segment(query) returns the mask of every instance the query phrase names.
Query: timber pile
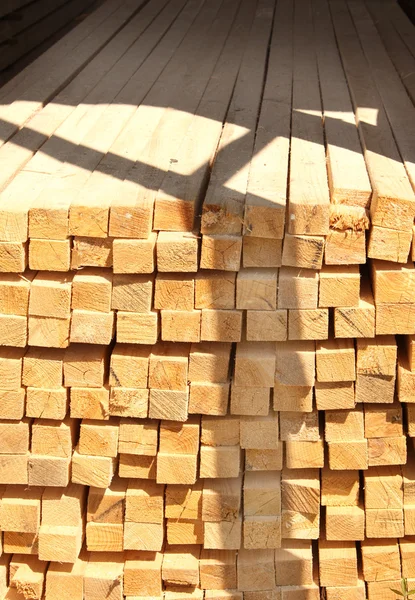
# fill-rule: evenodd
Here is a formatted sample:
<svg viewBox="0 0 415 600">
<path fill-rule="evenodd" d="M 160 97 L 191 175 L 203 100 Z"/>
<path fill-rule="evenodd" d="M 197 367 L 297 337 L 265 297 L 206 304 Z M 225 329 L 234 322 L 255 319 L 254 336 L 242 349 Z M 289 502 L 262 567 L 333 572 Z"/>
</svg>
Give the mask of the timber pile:
<svg viewBox="0 0 415 600">
<path fill-rule="evenodd" d="M 0 597 L 10 600 L 162 600 L 319 600 L 394 600 L 402 576 L 415 585 L 415 246 L 413 242 L 415 209 L 415 49 L 413 28 L 393 1 L 355 0 L 107 0 L 72 32 L 0 90 L 0 527 L 2 538 Z"/>
</svg>

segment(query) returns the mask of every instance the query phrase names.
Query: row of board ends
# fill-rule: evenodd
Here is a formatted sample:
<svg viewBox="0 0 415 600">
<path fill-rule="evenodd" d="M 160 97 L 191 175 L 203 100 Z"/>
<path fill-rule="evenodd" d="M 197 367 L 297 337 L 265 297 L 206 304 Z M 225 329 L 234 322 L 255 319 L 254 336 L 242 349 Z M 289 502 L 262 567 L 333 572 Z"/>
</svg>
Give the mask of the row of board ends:
<svg viewBox="0 0 415 600">
<path fill-rule="evenodd" d="M 367 243 L 365 232 L 343 231 L 332 230 L 327 237 L 285 234 L 284 240 L 226 235 L 205 235 L 201 237 L 197 234 L 189 233 L 152 232 L 146 239 L 74 237 L 62 240 L 34 239 L 24 242 L 0 241 L 0 272 L 22 273 L 28 265 L 32 270 L 65 271 L 91 266 L 100 267 L 112 267 L 116 273 L 150 273 L 157 270 L 164 272 L 196 272 L 200 269 L 238 271 L 243 267 L 260 268 L 273 268 L 284 266 L 315 270 L 321 269 L 324 265 L 341 266 L 366 264 L 368 258 L 403 264 L 414 259 L 413 232 L 405 232 L 373 227 Z"/>
</svg>

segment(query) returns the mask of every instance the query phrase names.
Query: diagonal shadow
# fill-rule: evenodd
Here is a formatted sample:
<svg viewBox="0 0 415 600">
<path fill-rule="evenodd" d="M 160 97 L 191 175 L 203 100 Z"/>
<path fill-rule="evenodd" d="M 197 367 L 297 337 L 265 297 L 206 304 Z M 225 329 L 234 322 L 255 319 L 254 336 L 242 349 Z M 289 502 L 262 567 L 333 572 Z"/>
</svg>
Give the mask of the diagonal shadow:
<svg viewBox="0 0 415 600">
<path fill-rule="evenodd" d="M 45 144 L 44 135 L 25 125 L 18 137 L 18 145 L 32 152 L 39 150 L 53 158 L 58 158 L 62 163 L 67 162 L 77 167 L 108 174 L 117 179 L 134 182 L 156 193 L 160 190 L 169 195 L 174 195 L 176 189 L 171 189 L 167 186 L 169 179 L 165 177 L 167 171 L 141 161 L 137 161 L 109 152 L 103 156 L 100 151 L 82 144 L 75 144 L 55 134 L 49 140 L 53 143 Z M 355 150 L 354 145 L 346 143 L 351 139 L 350 130 L 355 131 L 355 127 L 349 123 L 326 116 L 325 122 L 336 121 L 339 140 L 336 145 L 348 150 Z M 243 136 L 232 142 L 218 152 L 215 159 L 225 154 L 240 155 L 239 150 L 244 144 L 244 140 L 250 133 L 246 132 Z M 206 163 L 197 169 L 190 175 L 182 175 L 175 173 L 176 180 L 186 181 L 191 186 L 192 180 L 200 182 L 200 176 L 210 170 L 211 165 Z M 235 173 L 227 172 L 225 176 L 217 180 L 217 184 L 226 188 L 226 182 Z M 320 117 L 309 113 L 302 116 L 311 123 L 321 123 Z M 303 135 L 302 139 L 311 142 L 319 142 L 311 135 Z M 267 144 L 256 142 L 256 151 L 261 152 Z M 232 190 L 233 197 L 244 199 L 245 195 Z M 241 169 L 247 164 L 244 160 L 238 163 L 237 170 Z M 375 129 L 381 124 L 378 119 L 377 125 L 367 125 L 367 127 Z M 304 128 L 304 132 L 311 132 L 317 128 L 311 127 Z M 340 113 L 344 110 L 343 106 L 336 106 L 336 110 Z M 211 118 L 209 113 L 205 111 L 204 117 Z M 326 111 L 333 111 L 335 108 L 326 107 Z M 59 145 L 59 156 L 54 150 Z M 263 199 L 262 198 L 251 194 L 253 198 Z M 238 120 L 234 119 L 235 124 L 238 124 Z M 11 140 L 15 144 L 15 137 Z M 0 119 L 0 123 L 5 122 Z M 172 161 L 176 158 L 172 156 Z"/>
</svg>

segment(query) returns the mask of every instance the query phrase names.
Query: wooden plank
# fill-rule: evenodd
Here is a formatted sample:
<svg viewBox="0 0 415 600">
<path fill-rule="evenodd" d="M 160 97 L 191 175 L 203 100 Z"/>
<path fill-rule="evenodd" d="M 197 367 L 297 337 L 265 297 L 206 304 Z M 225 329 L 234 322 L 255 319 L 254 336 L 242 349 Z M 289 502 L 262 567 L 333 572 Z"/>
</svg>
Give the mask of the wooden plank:
<svg viewBox="0 0 415 600">
<path fill-rule="evenodd" d="M 218 271 L 207 271 L 199 270 L 195 278 L 195 288 L 194 307 L 197 309 L 235 309 L 236 274 Z"/>
<path fill-rule="evenodd" d="M 37 0 L 23 10 L 21 10 L 21 7 L 13 11 L 14 14 L 5 15 L 5 17 L 0 23 L 0 41 L 3 42 L 8 40 L 21 31 L 37 22 L 42 20 L 43 17 L 47 16 L 50 9 L 45 1 L 46 0 Z M 63 4 L 65 0 L 59 0 L 55 4 L 56 9 Z"/>
<path fill-rule="evenodd" d="M 404 265 L 375 260 L 370 262 L 371 277 L 374 296 L 376 305 L 387 304 L 406 304 L 411 303 L 415 289 L 415 271 L 412 261 Z"/>
<path fill-rule="evenodd" d="M 10 570 L 12 574 L 11 581 L 11 586 L 17 588 L 17 592 L 21 595 L 23 594 L 23 590 L 30 589 L 32 594 L 36 596 L 41 597 L 43 590 L 47 567 L 47 563 L 39 560 L 34 556 L 27 556 L 15 554 L 10 565 Z"/>
<path fill-rule="evenodd" d="M 324 266 L 319 275 L 320 284 L 319 289 L 319 307 L 354 306 L 358 305 L 360 297 L 360 277 L 359 267 L 350 265 L 344 267 Z"/>
<path fill-rule="evenodd" d="M 2 348 L 0 354 L 0 375 L 2 384 L 1 385 L 2 389 L 7 390 L 19 390 L 22 384 L 22 375 L 23 359 L 25 352 L 23 349 L 13 348 Z"/>
<path fill-rule="evenodd" d="M 123 554 L 114 552 L 92 552 L 89 557 L 84 576 L 84 600 L 97 600 L 103 594 L 110 600 L 122 600 L 122 577 L 124 565 Z"/>
<path fill-rule="evenodd" d="M 87 8 L 82 0 L 70 0 L 62 6 L 58 7 L 54 10 L 47 13 L 42 20 L 40 20 L 33 25 L 29 23 L 24 32 L 13 32 L 12 44 L 3 46 L 2 54 L 0 62 L 0 69 L 2 70 L 8 67 L 42 43 L 48 37 L 54 34 L 74 20 Z"/>
<path fill-rule="evenodd" d="M 285 441 L 286 461 L 287 468 L 295 470 L 299 469 L 320 468 L 324 466 L 324 443 L 322 439 L 317 441 Z M 302 537 L 300 534 L 298 537 Z"/>
<path fill-rule="evenodd" d="M 202 209 L 201 234 L 222 234 L 241 235 L 244 213 L 244 206 L 249 174 L 249 165 L 254 147 L 257 116 L 261 99 L 264 76 L 264 62 L 270 37 L 273 11 L 273 4 L 265 0 L 260 0 L 243 60 L 241 65 L 216 156 Z"/>
<path fill-rule="evenodd" d="M 347 339 L 343 340 L 331 339 L 326 342 L 318 342 L 316 349 L 316 375 L 319 382 L 353 381 L 356 379 L 355 358 L 355 350 L 353 342 Z"/>
<path fill-rule="evenodd" d="M 395 540 L 366 540 L 361 543 L 363 570 L 365 581 L 369 582 L 383 580 L 390 580 L 400 577 L 400 563 L 399 548 Z"/>
<path fill-rule="evenodd" d="M 154 597 L 162 595 L 162 587 L 161 570 L 163 557 L 162 553 L 129 552 L 126 556 L 124 571 L 124 579 L 123 583 L 125 596 L 138 597 L 151 594 Z"/>
<path fill-rule="evenodd" d="M 359 337 L 357 338 L 375 337 L 375 307 L 372 292 L 368 281 L 362 281 L 359 304 L 355 307 L 338 307 L 334 309 L 334 317 L 335 337 L 344 338 Z"/>
<path fill-rule="evenodd" d="M 393 22 L 390 17 L 391 9 L 393 10 L 393 3 L 378 3 L 371 0 L 367 0 L 366 5 L 372 17 L 384 45 L 388 52 L 389 56 L 398 72 L 405 87 L 413 102 L 415 102 L 415 76 L 414 72 L 415 62 L 415 57 L 410 51 L 403 39 L 399 34 L 398 30 L 394 27 Z"/>
<path fill-rule="evenodd" d="M 252 237 L 245 235 L 243 238 L 243 267 L 268 267 L 273 268 L 281 266 L 282 254 L 282 240 L 268 238 Z"/>
<path fill-rule="evenodd" d="M 312 30 L 312 21 L 311 2 L 304 0 L 295 5 L 294 31 L 293 104 L 291 137 L 289 198 L 287 230 L 291 235 L 324 235 L 328 233 L 329 225 L 329 206 L 330 200 L 327 179 L 320 93 L 315 51 L 310 52 L 310 48 L 315 48 Z"/>
<path fill-rule="evenodd" d="M 53 64 L 58 62 L 65 54 L 75 48 L 109 16 L 117 10 L 121 3 L 117 0 L 106 0 L 104 3 L 77 27 L 71 31 L 52 47 L 24 69 L 1 88 L 0 98 L 6 103 L 10 103 L 18 97 L 19 93 L 35 82 L 40 73 L 45 69 L 50 69 Z"/>
<path fill-rule="evenodd" d="M 115 239 L 113 242 L 113 267 L 114 273 L 153 273 L 156 262 L 156 250 L 157 234 L 154 232 L 146 239 Z M 93 240 L 93 238 L 79 238 L 86 240 Z M 111 266 L 111 259 L 107 259 Z M 107 242 L 107 238 L 103 241 Z M 108 239 L 111 243 L 111 238 Z"/>
<path fill-rule="evenodd" d="M 327 442 L 337 442 L 355 440 L 364 440 L 364 415 L 362 405 L 358 404 L 354 409 L 342 411 L 325 411 L 325 438 Z"/>
<path fill-rule="evenodd" d="M 296 585 L 310 585 L 313 581 L 313 562 L 311 541 L 305 540 L 283 540 L 281 549 L 277 549 L 275 553 L 276 571 L 276 581 L 277 585 L 291 586 Z"/>
<path fill-rule="evenodd" d="M 342 204 L 334 204 L 330 206 L 330 227 L 336 230 L 342 231 L 344 230 L 363 231 L 369 228 L 370 223 L 368 210 L 361 206 L 350 206 Z"/>
<path fill-rule="evenodd" d="M 326 467 L 321 472 L 321 506 L 353 506 L 358 505 L 359 499 L 360 482 L 359 477 L 359 471 L 355 470 L 334 471 Z"/>
<path fill-rule="evenodd" d="M 46 575 L 46 596 L 53 596 L 57 594 L 64 600 L 83 600 L 83 583 L 87 562 L 86 554 L 83 552 L 73 565 L 62 564 L 57 562 L 51 562 Z"/>
<path fill-rule="evenodd" d="M 411 243 L 411 232 L 407 231 L 402 231 L 374 225 L 369 232 L 368 257 L 378 259 L 402 263 L 406 263 L 408 259 Z"/>
<path fill-rule="evenodd" d="M 155 22 L 154 27 L 147 30 L 140 41 L 129 55 L 124 64 L 124 80 L 120 83 L 115 79 L 118 93 L 113 100 L 112 105 L 108 105 L 101 118 L 108 119 L 108 125 L 115 120 L 116 125 L 115 134 L 98 152 L 86 157 L 82 164 L 75 167 L 81 178 L 79 194 L 72 203 L 70 213 L 69 232 L 80 235 L 106 237 L 108 228 L 108 212 L 112 197 L 117 198 L 117 187 L 133 163 L 131 159 L 127 161 L 117 161 L 116 150 L 121 147 L 117 140 L 126 124 L 144 111 L 137 108 L 157 78 L 164 65 L 159 65 L 144 77 L 142 75 L 148 65 L 145 59 L 151 60 L 151 52 L 159 39 L 164 35 L 171 24 L 172 11 L 165 10 L 161 19 Z M 173 47 L 173 52 L 186 31 L 186 11 L 182 17 L 185 23 L 184 28 L 180 16 L 165 40 L 167 44 L 178 35 L 179 39 Z M 96 145 L 102 137 L 102 123 L 97 127 L 93 127 L 83 140 L 84 145 L 91 146 L 88 136 Z M 111 147 L 110 161 L 91 176 L 90 172 L 94 170 Z M 111 163 L 122 162 L 121 171 L 114 179 L 114 166 L 111 171 Z M 137 135 L 139 147 L 145 147 L 146 136 Z M 137 227 L 137 222 L 130 217 L 129 225 Z M 183 6 L 180 1 L 173 14 Z M 105 191 L 105 198 L 99 191 L 102 187 Z M 120 235 L 114 227 L 113 235 Z M 124 193 L 128 192 L 127 186 L 124 185 Z M 117 105 L 125 105 L 121 111 Z M 91 114 L 96 119 L 96 110 Z M 144 224 L 144 230 L 147 231 L 148 225 Z M 166 57 L 167 63 L 170 57 L 168 53 Z M 137 119 L 132 122 L 137 126 Z M 124 83 L 129 85 L 123 89 Z M 160 49 L 155 49 L 155 55 Z M 124 128 L 123 136 L 127 133 Z M 70 164 L 68 168 L 74 170 Z M 114 111 L 117 116 L 114 120 Z M 147 122 L 147 128 L 151 125 Z M 125 227 L 127 233 L 127 221 Z"/>
<path fill-rule="evenodd" d="M 280 437 L 281 441 L 319 441 L 319 434 L 318 413 L 315 411 L 300 413 L 302 412 L 284 412 L 280 416 Z"/>
<path fill-rule="evenodd" d="M 85 268 L 74 275 L 72 282 L 72 289 L 71 308 L 103 312 L 109 312 L 111 308 L 111 297 L 113 290 L 112 285 L 113 279 L 111 271 L 104 269 Z"/>
<path fill-rule="evenodd" d="M 170 103 L 170 107 L 156 111 L 152 110 L 147 119 L 147 137 L 136 157 L 136 161 L 128 176 L 128 180 L 124 186 L 125 190 L 132 195 L 130 199 L 122 197 L 112 203 L 110 219 L 110 233 L 116 235 L 121 231 L 129 237 L 146 237 L 152 226 L 155 195 L 154 190 L 158 189 L 171 162 L 172 153 L 176 152 L 187 130 L 223 47 L 237 7 L 225 3 L 216 16 L 218 6 L 213 10 L 213 5 L 205 6 L 204 10 L 212 12 L 211 17 L 202 17 L 192 28 L 189 35 L 169 65 L 168 69 L 154 86 L 146 100 L 148 106 L 166 106 Z M 192 76 L 192 90 L 185 85 L 180 86 L 180 78 Z M 132 215 L 128 228 L 124 218 L 127 213 Z M 212 26 L 217 32 L 217 36 L 212 40 Z M 172 95 L 170 101 L 165 89 Z M 214 24 L 209 26 L 212 18 Z M 180 113 L 175 108 L 180 107 Z M 205 59 L 200 62 L 202 55 Z"/>
<path fill-rule="evenodd" d="M 119 439 L 118 449 L 119 453 L 149 456 L 155 456 L 157 453 L 158 437 L 158 431 L 159 425 L 158 421 L 145 420 L 137 423 L 127 418 L 120 420 Z"/>
<path fill-rule="evenodd" d="M 72 474 L 71 478 L 72 482 L 95 487 L 106 488 L 110 485 L 116 469 L 116 461 L 113 457 L 99 456 L 91 456 L 79 454 L 75 448 L 72 459 Z"/>
<path fill-rule="evenodd" d="M 244 1 L 239 10 L 230 34 L 215 68 L 214 75 L 210 80 L 190 126 L 176 155 L 175 161 L 172 161 L 160 187 L 155 201 L 154 228 L 159 230 L 190 231 L 195 227 L 205 189 L 222 131 L 222 126 L 233 90 L 254 15 L 255 3 Z M 205 142 L 201 145 L 197 143 L 202 137 Z"/>
<path fill-rule="evenodd" d="M 375 83 L 382 100 L 393 134 L 410 182 L 415 189 L 415 164 L 413 146 L 413 139 L 415 135 L 415 107 L 408 95 L 406 90 L 383 44 L 367 9 L 364 4 L 358 3 L 354 0 L 348 0 L 348 5 Z"/>
<path fill-rule="evenodd" d="M 288 311 L 278 309 L 274 311 L 256 310 L 247 310 L 246 331 L 246 341 L 283 341 L 287 339 Z"/>
<path fill-rule="evenodd" d="M 101 346 L 97 346 L 78 344 L 72 344 L 65 354 L 64 365 L 64 383 L 66 387 L 78 386 L 81 387 L 100 387 L 104 385 L 108 368 L 108 348 Z"/>
<path fill-rule="evenodd" d="M 325 265 L 342 265 L 365 264 L 366 260 L 366 240 L 364 231 L 354 231 L 349 229 L 341 231 L 330 228 L 329 234 L 326 238 L 325 249 Z M 382 231 L 386 231 L 382 227 Z"/>
<path fill-rule="evenodd" d="M 284 469 L 282 473 L 282 508 L 283 526 L 287 525 L 283 530 L 283 538 L 292 540 L 297 539 L 317 539 L 319 535 L 319 504 L 320 488 L 319 471 L 316 469 L 308 469 L 301 471 Z"/>
<path fill-rule="evenodd" d="M 298 412 L 311 412 L 313 408 L 313 396 L 314 388 L 309 386 L 293 386 L 281 384 L 276 380 L 274 384 L 273 404 L 274 410 L 279 411 Z"/>
<path fill-rule="evenodd" d="M 230 364 L 231 352 L 231 343 L 215 343 L 203 342 L 200 344 L 192 344 L 189 359 L 189 379 L 191 383 L 197 382 L 216 383 L 226 383 L 228 380 L 228 376 Z"/>
<path fill-rule="evenodd" d="M 337 39 L 351 94 L 364 150 L 365 158 L 374 194 L 370 206 L 372 224 L 379 226 L 408 232 L 412 227 L 414 217 L 415 197 L 403 164 L 384 108 L 371 72 L 366 61 L 345 2 L 341 0 L 331 0 L 330 7 Z"/>
<path fill-rule="evenodd" d="M 154 308 L 159 310 L 161 309 L 176 310 L 193 310 L 193 308 L 203 308 L 203 302 L 201 302 L 202 306 L 195 302 L 195 276 L 191 273 L 184 273 L 181 275 L 174 273 L 158 273 L 155 282 Z"/>
<path fill-rule="evenodd" d="M 397 437 L 403 434 L 402 422 L 403 418 L 401 405 L 395 402 L 392 404 L 378 404 L 374 405 L 368 404 L 364 405 L 365 417 L 365 438 L 378 437 Z"/>
<path fill-rule="evenodd" d="M 70 81 L 77 72 L 81 68 L 90 61 L 92 56 L 104 46 L 122 27 L 125 23 L 136 11 L 140 7 L 139 3 L 128 3 L 118 0 L 112 0 L 108 7 L 104 5 L 98 15 L 92 14 L 78 33 L 69 34 L 67 41 L 72 39 L 72 43 L 67 44 L 61 55 L 58 51 L 59 62 L 52 61 L 43 61 L 41 70 L 39 61 L 37 70 L 36 79 L 31 72 L 29 85 L 21 83 L 17 88 L 3 98 L 3 102 L 7 103 L 0 112 L 3 121 L 0 130 L 0 138 L 3 143 L 31 118 L 38 109 L 55 95 L 57 90 Z M 38 79 L 39 75 L 46 66 L 48 74 L 47 82 L 40 83 Z M 53 47 L 50 52 L 50 56 L 53 57 Z"/>
<path fill-rule="evenodd" d="M 400 6 L 396 5 L 393 1 L 387 4 L 389 10 L 388 14 L 394 26 L 399 33 L 408 48 L 411 52 L 415 58 L 415 45 L 413 39 L 413 25 L 410 20 L 407 14 L 402 10 Z"/>
<path fill-rule="evenodd" d="M 323 0 L 315 0 L 313 4 L 313 8 L 315 28 L 315 40 L 323 108 L 324 127 L 326 137 L 330 194 L 332 203 L 366 207 L 370 206 L 371 188 L 359 140 L 354 113 L 334 34 L 327 1 Z"/>
<path fill-rule="evenodd" d="M 300 235 L 293 235 L 286 233 L 284 240 L 282 259 L 283 266 L 298 267 L 304 269 L 311 269 L 318 270 L 322 268 L 325 239 L 323 236 Z"/>
<path fill-rule="evenodd" d="M 358 577 L 356 544 L 353 542 L 348 542 L 342 543 L 319 540 L 319 565 L 320 585 L 326 587 L 334 586 L 340 582 L 345 586 L 352 585 L 357 585 Z"/>
<path fill-rule="evenodd" d="M 242 236 L 226 235 L 210 235 L 204 234 L 202 240 L 202 244 L 200 262 L 200 268 L 205 269 L 212 269 L 228 271 L 238 271 L 240 266 L 242 250 Z"/>
<path fill-rule="evenodd" d="M 314 271 L 287 267 L 283 267 L 279 270 L 278 289 L 278 308 L 285 309 L 315 309 L 318 305 L 319 283 L 319 274 Z"/>
<path fill-rule="evenodd" d="M 288 342 L 277 342 L 276 349 L 276 359 L 275 380 L 280 383 L 289 386 L 313 386 L 315 382 L 315 342 L 309 341 L 290 341 Z"/>
<path fill-rule="evenodd" d="M 293 3 L 281 2 L 276 6 L 266 80 L 262 100 L 248 182 L 244 218 L 244 236 L 251 236 L 261 238 L 282 239 L 284 234 L 285 217 L 287 198 L 288 164 L 289 159 L 293 58 L 292 52 L 293 42 Z"/>
<path fill-rule="evenodd" d="M 243 309 L 270 310 L 275 310 L 277 306 L 277 292 L 278 270 L 268 269 L 260 269 L 256 270 L 250 269 L 241 269 L 238 273 L 236 280 L 236 309 Z"/>
<path fill-rule="evenodd" d="M 71 269 L 79 269 L 85 267 L 109 267 L 113 266 L 113 242 L 112 238 L 107 238 L 103 239 L 99 238 L 74 237 L 71 258 Z M 135 259 L 135 264 L 142 262 L 139 257 Z M 127 265 L 126 272 L 131 272 L 128 267 L 131 265 Z M 114 272 L 124 272 L 123 270 L 119 271 L 115 270 Z M 137 272 L 136 267 L 132 272 Z M 151 258 L 154 255 L 150 252 Z M 125 253 L 121 252 L 118 256 Z M 152 246 L 151 241 L 149 246 Z"/>
<path fill-rule="evenodd" d="M 316 309 L 295 309 L 288 311 L 288 339 L 293 340 L 323 340 L 328 338 L 329 318 L 329 311 L 325 308 L 320 308 Z"/>
<path fill-rule="evenodd" d="M 61 166 L 59 159 L 64 160 L 76 149 L 70 142 L 79 143 L 79 139 L 86 133 L 81 116 L 88 111 L 97 118 L 118 91 L 125 81 L 119 76 L 120 82 L 113 75 L 113 69 L 118 60 L 125 54 L 118 67 L 123 67 L 122 74 L 126 71 L 127 79 L 135 69 L 136 60 L 127 60 L 134 57 L 135 46 L 128 51 L 129 45 L 157 15 L 157 3 L 154 8 L 145 10 L 134 19 L 126 31 L 115 37 L 113 43 L 99 54 L 87 69 L 81 72 L 75 80 L 56 97 L 54 103 L 50 103 L 33 118 L 30 129 L 23 129 L 14 140 L 14 144 L 11 148 L 6 143 L 3 153 L 4 174 L 3 185 L 8 181 L 18 167 L 29 161 L 30 169 L 36 171 L 36 167 L 46 174 L 68 170 L 68 165 Z M 53 206 L 63 222 L 59 227 L 64 231 L 60 235 L 66 237 L 68 230 L 68 200 L 61 190 L 61 197 L 54 199 Z M 21 199 L 23 218 L 22 228 L 27 229 L 26 212 L 48 182 L 44 175 L 36 189 L 32 189 L 28 197 Z M 46 189 L 46 197 L 39 196 L 36 217 L 41 220 L 43 203 L 48 208 L 51 202 Z M 44 142 L 44 152 L 29 160 L 33 154 Z M 59 179 L 52 180 L 51 187 L 60 189 Z M 100 101 L 103 105 L 98 109 L 94 104 Z M 24 136 L 19 147 L 19 135 Z M 146 56 L 146 45 L 144 40 L 144 56 Z M 19 175 L 13 185 L 19 184 Z M 137 41 L 138 49 L 140 55 L 140 43 Z M 125 68 L 125 61 L 131 66 Z"/>
<path fill-rule="evenodd" d="M 339 507 L 331 506 L 326 507 L 326 539 L 333 541 L 345 541 L 364 540 L 365 536 L 365 512 L 362 506 L 343 506 Z"/>
</svg>

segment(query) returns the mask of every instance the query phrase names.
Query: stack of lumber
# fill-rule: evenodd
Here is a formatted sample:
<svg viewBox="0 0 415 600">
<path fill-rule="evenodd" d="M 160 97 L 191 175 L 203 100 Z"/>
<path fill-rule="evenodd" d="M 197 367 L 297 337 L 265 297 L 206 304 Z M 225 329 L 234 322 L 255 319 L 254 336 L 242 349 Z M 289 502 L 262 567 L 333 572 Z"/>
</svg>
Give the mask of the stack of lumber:
<svg viewBox="0 0 415 600">
<path fill-rule="evenodd" d="M 0 90 L 0 598 L 10 600 L 320 600 L 395 600 L 403 576 L 415 587 L 415 167 L 415 30 L 393 0 L 106 0 L 91 15 Z"/>
</svg>

